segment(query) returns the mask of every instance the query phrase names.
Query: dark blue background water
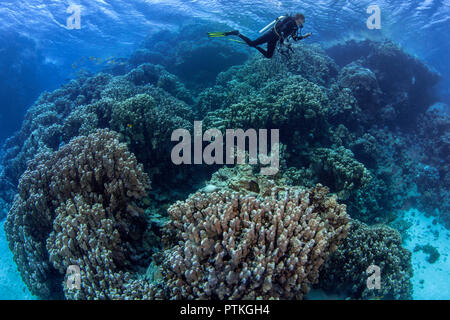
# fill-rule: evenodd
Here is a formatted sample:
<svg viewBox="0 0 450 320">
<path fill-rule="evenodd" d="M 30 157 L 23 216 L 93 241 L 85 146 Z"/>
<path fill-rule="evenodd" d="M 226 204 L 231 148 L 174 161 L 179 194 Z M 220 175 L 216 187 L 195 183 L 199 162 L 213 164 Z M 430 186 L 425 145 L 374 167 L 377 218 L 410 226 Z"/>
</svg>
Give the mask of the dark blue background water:
<svg viewBox="0 0 450 320">
<path fill-rule="evenodd" d="M 417 56 L 442 74 L 443 79 L 439 87 L 442 99 L 450 100 L 450 64 L 447 59 L 450 48 L 450 0 L 404 1 L 285 1 L 209 0 L 187 1 L 165 0 L 133 0 L 129 1 L 109 0 L 88 0 L 66 1 L 44 0 L 1 0 L 0 7 L 0 141 L 19 128 L 25 111 L 43 90 L 52 90 L 76 75 L 80 70 L 80 60 L 84 63 L 83 67 L 94 72 L 102 68 L 102 64 L 86 63 L 86 57 L 94 57 L 93 61 L 98 58 L 117 57 L 127 57 L 135 51 L 146 37 L 164 30 L 176 32 L 186 25 L 219 23 L 233 29 L 238 29 L 252 37 L 258 36 L 256 32 L 276 17 L 287 12 L 303 11 L 308 19 L 304 30 L 313 32 L 314 36 L 307 40 L 311 43 L 318 42 L 326 46 L 343 40 L 369 38 L 375 39 L 388 38 L 399 44 L 407 51 Z M 366 21 L 369 16 L 365 11 L 370 4 L 377 4 L 381 8 L 382 30 L 367 30 Z M 70 30 L 66 29 L 66 20 L 69 15 L 66 11 L 70 4 L 81 5 L 81 30 Z M 162 33 L 162 39 L 167 34 L 169 44 L 172 33 Z M 192 37 L 192 33 L 186 33 L 186 38 Z M 240 46 L 230 42 L 229 46 Z"/>
</svg>

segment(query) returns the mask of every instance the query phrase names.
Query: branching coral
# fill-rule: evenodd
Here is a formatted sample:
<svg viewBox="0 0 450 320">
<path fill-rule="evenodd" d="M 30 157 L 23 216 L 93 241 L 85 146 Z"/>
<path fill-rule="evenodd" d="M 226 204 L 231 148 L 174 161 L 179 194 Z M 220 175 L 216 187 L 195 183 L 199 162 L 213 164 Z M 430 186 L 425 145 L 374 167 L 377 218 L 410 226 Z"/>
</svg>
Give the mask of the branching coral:
<svg viewBox="0 0 450 320">
<path fill-rule="evenodd" d="M 67 298 L 123 298 L 127 279 L 132 279 L 133 270 L 148 261 L 150 252 L 149 248 L 145 248 L 145 235 L 146 225 L 142 210 L 134 203 L 145 195 L 148 184 L 147 176 L 132 154 L 128 152 L 125 144 L 120 143 L 116 133 L 106 130 L 100 130 L 86 137 L 78 137 L 56 152 L 38 155 L 30 164 L 20 181 L 18 194 L 8 215 L 5 227 L 8 241 L 23 279 L 33 294 L 45 298 L 53 298 L 62 293 L 63 285 L 62 280 L 69 265 L 79 265 L 81 273 L 82 285 L 81 290 L 64 290 Z"/>
<path fill-rule="evenodd" d="M 230 192 L 203 194 L 197 193 L 184 202 L 177 202 L 168 210 L 171 220 L 165 233 L 166 249 L 161 255 L 162 272 L 166 280 L 166 295 L 171 298 L 204 299 L 208 298 L 229 299 L 239 299 L 274 298 L 283 299 L 302 298 L 308 291 L 309 286 L 317 281 L 319 269 L 330 252 L 334 251 L 340 240 L 346 236 L 348 218 L 344 206 L 337 203 L 335 197 L 327 198 L 328 189 L 319 185 L 315 188 L 306 190 L 286 189 L 274 189 L 270 197 L 260 199 L 250 196 Z"/>
</svg>

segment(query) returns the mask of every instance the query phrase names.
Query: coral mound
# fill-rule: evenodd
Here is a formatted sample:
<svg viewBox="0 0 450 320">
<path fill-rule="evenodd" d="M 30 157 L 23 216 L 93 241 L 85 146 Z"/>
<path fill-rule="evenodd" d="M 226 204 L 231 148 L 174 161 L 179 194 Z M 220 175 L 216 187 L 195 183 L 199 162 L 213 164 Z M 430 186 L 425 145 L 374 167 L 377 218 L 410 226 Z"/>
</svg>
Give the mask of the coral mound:
<svg viewBox="0 0 450 320">
<path fill-rule="evenodd" d="M 320 274 L 320 287 L 328 291 L 337 292 L 346 292 L 352 299 L 411 299 L 412 287 L 410 280 L 412 276 L 411 255 L 410 251 L 402 247 L 402 240 L 400 234 L 392 228 L 382 225 L 371 227 L 352 219 L 347 237 L 333 254 L 327 260 Z M 370 265 L 375 265 L 381 268 L 381 288 L 372 290 L 367 288 L 367 281 L 368 277 L 366 270 Z"/>
<path fill-rule="evenodd" d="M 351 89 L 360 106 L 364 111 L 377 112 L 379 102 L 379 98 L 382 93 L 379 87 L 376 75 L 369 69 L 361 66 L 354 62 L 352 62 L 342 69 L 339 76 L 339 85 L 343 88 L 347 88 Z M 371 108 L 376 110 L 367 110 Z"/>
<path fill-rule="evenodd" d="M 14 258 L 24 281 L 32 293 L 42 298 L 61 298 L 64 290 L 66 298 L 86 299 L 91 298 L 120 298 L 127 287 L 127 279 L 132 279 L 132 272 L 137 265 L 149 262 L 148 252 L 142 246 L 146 225 L 142 211 L 133 203 L 144 196 L 149 183 L 148 178 L 134 156 L 128 152 L 125 144 L 119 143 L 117 134 L 107 130 L 98 130 L 93 134 L 76 138 L 56 152 L 39 154 L 29 165 L 27 170 L 20 179 L 18 193 L 6 220 L 5 229 L 10 248 L 14 254 Z M 64 275 L 70 265 L 80 266 L 82 290 L 70 290 L 63 285 Z"/>
<path fill-rule="evenodd" d="M 159 257 L 163 267 L 162 272 L 166 281 L 166 295 L 171 298 L 181 299 L 300 299 L 309 291 L 309 286 L 317 281 L 320 267 L 328 255 L 335 250 L 340 240 L 346 236 L 348 218 L 345 205 L 338 204 L 335 197 L 327 197 L 328 189 L 318 184 L 315 188 L 303 190 L 291 188 L 274 188 L 270 197 L 259 198 L 232 192 L 196 193 L 184 202 L 177 202 L 168 210 L 171 220 L 165 233 L 166 250 Z"/>
</svg>

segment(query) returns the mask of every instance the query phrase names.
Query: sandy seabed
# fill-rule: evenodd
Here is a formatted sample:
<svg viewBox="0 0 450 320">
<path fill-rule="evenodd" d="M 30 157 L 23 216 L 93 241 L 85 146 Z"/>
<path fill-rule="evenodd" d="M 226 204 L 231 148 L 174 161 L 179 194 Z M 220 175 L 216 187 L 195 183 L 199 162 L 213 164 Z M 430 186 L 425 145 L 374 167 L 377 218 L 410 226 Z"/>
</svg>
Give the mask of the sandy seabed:
<svg viewBox="0 0 450 320">
<path fill-rule="evenodd" d="M 9 249 L 4 230 L 4 220 L 0 222 L 0 300 L 25 300 L 36 299 L 28 290 L 26 286 L 23 282 L 15 264 L 12 253 Z"/>
<path fill-rule="evenodd" d="M 438 223 L 433 224 L 434 217 L 427 217 L 416 209 L 412 209 L 401 214 L 401 218 L 412 225 L 406 232 L 407 235 L 404 240 L 404 246 L 412 252 L 412 262 L 414 274 L 412 280 L 414 292 L 412 297 L 416 300 L 431 300 L 450 299 L 450 261 L 448 255 L 450 251 L 450 231 Z M 429 255 L 425 253 L 421 250 L 413 252 L 417 245 L 423 246 L 428 244 L 436 248 L 440 255 L 438 260 L 433 263 L 428 262 Z"/>
</svg>

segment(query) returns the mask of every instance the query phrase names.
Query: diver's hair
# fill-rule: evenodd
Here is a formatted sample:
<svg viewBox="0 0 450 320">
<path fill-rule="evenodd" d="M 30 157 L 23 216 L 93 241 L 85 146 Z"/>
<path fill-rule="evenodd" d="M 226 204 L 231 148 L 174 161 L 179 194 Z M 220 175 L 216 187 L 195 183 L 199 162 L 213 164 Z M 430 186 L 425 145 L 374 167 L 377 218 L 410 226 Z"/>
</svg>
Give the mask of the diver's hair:
<svg viewBox="0 0 450 320">
<path fill-rule="evenodd" d="M 294 19 L 294 20 L 303 19 L 301 20 L 305 21 L 305 17 L 303 13 L 296 13 L 295 15 L 287 13 L 286 15 L 285 13 L 285 17 L 290 17 Z"/>
<path fill-rule="evenodd" d="M 303 19 L 301 20 L 305 21 L 305 17 L 303 13 L 298 13 L 294 16 L 294 20 Z"/>
</svg>

